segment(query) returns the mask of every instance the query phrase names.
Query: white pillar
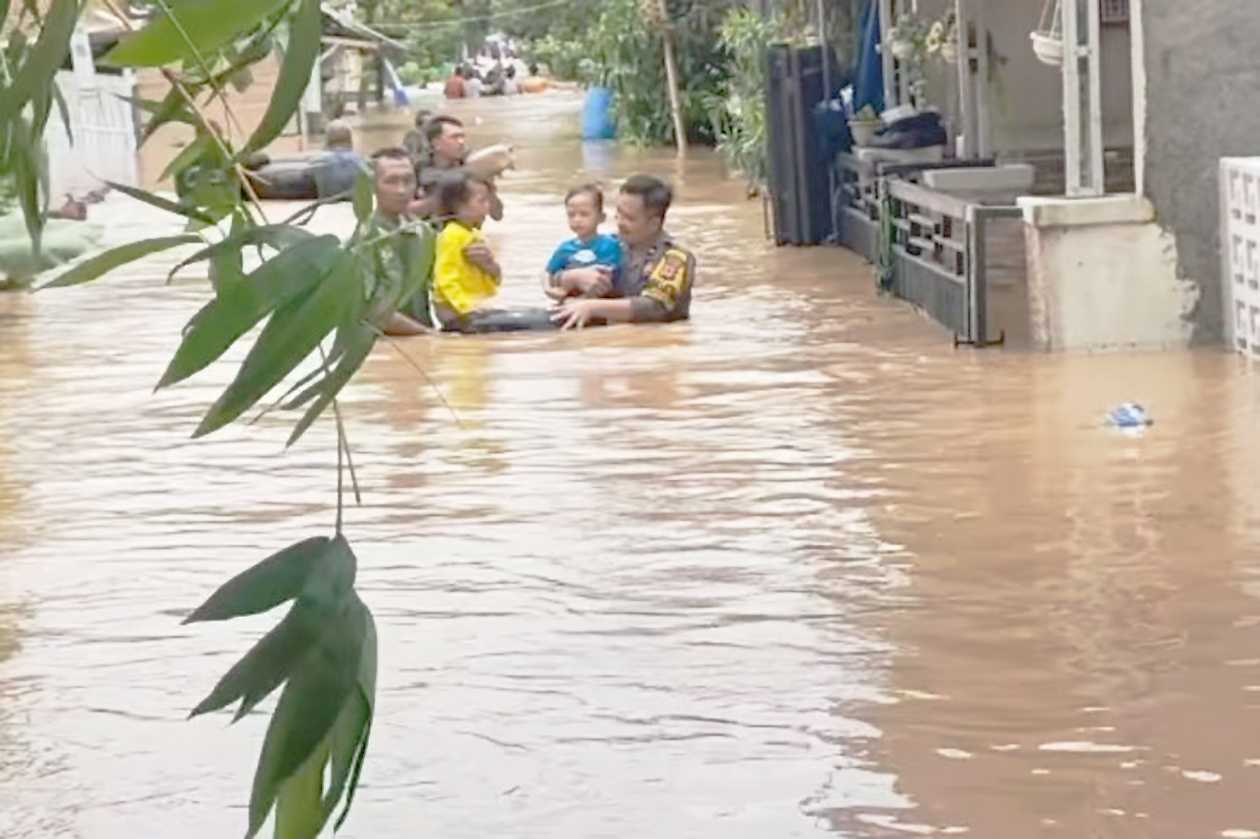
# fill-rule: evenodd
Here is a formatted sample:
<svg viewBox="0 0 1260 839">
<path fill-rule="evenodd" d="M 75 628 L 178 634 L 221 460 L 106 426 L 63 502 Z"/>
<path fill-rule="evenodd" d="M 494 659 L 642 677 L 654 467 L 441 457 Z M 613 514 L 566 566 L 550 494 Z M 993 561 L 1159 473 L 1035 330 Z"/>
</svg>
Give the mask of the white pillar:
<svg viewBox="0 0 1260 839">
<path fill-rule="evenodd" d="M 1073 197 L 1088 197 L 1102 195 L 1105 190 L 1105 177 L 1102 138 L 1100 58 L 1101 54 L 1101 21 L 1099 5 L 1096 0 L 1085 0 L 1086 16 L 1082 21 L 1080 0 L 1062 0 L 1063 73 L 1065 144 L 1065 171 L 1066 195 Z"/>
<path fill-rule="evenodd" d="M 887 44 L 887 33 L 894 25 L 894 0 L 879 0 L 880 32 L 880 49 L 883 73 L 883 79 L 885 103 L 885 108 L 891 108 L 899 103 L 896 84 L 896 70 L 892 54 Z"/>
<path fill-rule="evenodd" d="M 1144 195 L 1145 178 L 1147 103 L 1147 74 L 1145 60 L 1145 41 L 1143 17 L 1143 0 L 1130 0 L 1130 23 L 1133 96 L 1133 122 L 1135 193 L 1140 196 Z"/>
<path fill-rule="evenodd" d="M 957 49 L 957 67 L 959 98 L 959 129 L 963 136 L 963 146 L 958 152 L 963 159 L 974 159 L 977 155 L 976 84 L 971 70 L 970 21 L 967 14 L 969 7 L 968 0 L 955 0 L 958 38 Z"/>
<path fill-rule="evenodd" d="M 974 18 L 976 37 L 976 69 L 974 83 L 976 91 L 977 152 L 979 157 L 986 158 L 992 154 L 991 121 L 988 103 L 989 56 L 988 43 L 988 31 L 986 17 L 986 2 L 976 3 Z"/>
</svg>

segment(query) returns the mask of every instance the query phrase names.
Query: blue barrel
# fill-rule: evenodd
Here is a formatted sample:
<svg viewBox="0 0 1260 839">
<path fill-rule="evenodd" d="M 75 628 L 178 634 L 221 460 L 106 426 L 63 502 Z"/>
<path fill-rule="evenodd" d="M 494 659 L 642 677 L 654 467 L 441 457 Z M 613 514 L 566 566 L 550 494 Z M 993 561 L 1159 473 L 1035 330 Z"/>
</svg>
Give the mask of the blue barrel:
<svg viewBox="0 0 1260 839">
<path fill-rule="evenodd" d="M 614 139 L 616 135 L 616 127 L 613 109 L 613 91 L 604 87 L 593 87 L 588 90 L 585 102 L 583 116 L 583 140 L 599 140 Z"/>
</svg>

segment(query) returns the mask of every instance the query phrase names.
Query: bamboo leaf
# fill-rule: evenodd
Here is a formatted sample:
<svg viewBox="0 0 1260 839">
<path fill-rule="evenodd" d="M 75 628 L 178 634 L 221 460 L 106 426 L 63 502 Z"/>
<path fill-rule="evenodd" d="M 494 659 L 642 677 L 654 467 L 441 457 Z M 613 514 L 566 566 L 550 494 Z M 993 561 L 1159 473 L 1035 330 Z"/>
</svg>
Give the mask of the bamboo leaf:
<svg viewBox="0 0 1260 839">
<path fill-rule="evenodd" d="M 252 406 L 292 371 L 344 317 L 357 291 L 354 272 L 348 268 L 354 258 L 344 251 L 339 253 L 332 269 L 312 292 L 277 309 L 243 363 L 236 377 L 208 412 L 193 436 L 200 437 L 212 432 L 233 421 Z"/>
<path fill-rule="evenodd" d="M 293 775 L 283 782 L 277 798 L 274 839 L 316 839 L 326 819 L 322 814 L 323 775 L 329 756 L 328 738 L 323 742 Z"/>
<path fill-rule="evenodd" d="M 325 275 L 338 256 L 340 244 L 335 236 L 328 235 L 309 239 L 285 250 L 261 265 L 242 282 L 226 289 L 195 316 L 180 345 L 157 387 L 167 387 L 189 377 L 219 358 L 228 347 L 271 312 L 306 294 Z"/>
<path fill-rule="evenodd" d="M 145 190 L 111 181 L 105 181 L 111 188 L 149 205 L 207 224 L 213 224 L 215 220 L 198 209 L 177 203 Z"/>
<path fill-rule="evenodd" d="M 243 252 L 240 248 L 224 248 L 210 258 L 208 277 L 217 297 L 223 294 L 226 289 L 237 286 L 245 281 Z M 252 220 L 244 208 L 239 208 L 233 214 L 228 239 L 239 237 L 250 228 Z"/>
<path fill-rule="evenodd" d="M 374 199 L 375 187 L 373 178 L 364 170 L 358 174 L 355 185 L 353 199 L 354 212 L 358 221 L 365 224 L 370 220 L 374 210 Z"/>
<path fill-rule="evenodd" d="M 19 114 L 25 105 L 37 96 L 44 94 L 52 83 L 56 72 L 69 54 L 70 41 L 79 13 L 78 0 L 55 0 L 44 20 L 39 37 L 17 72 L 10 86 L 0 93 L 0 114 Z"/>
<path fill-rule="evenodd" d="M 322 19 L 320 0 L 299 0 L 299 5 L 291 25 L 289 42 L 267 110 L 241 153 L 247 153 L 264 148 L 282 132 L 299 105 L 312 76 L 312 69 L 320 51 Z"/>
<path fill-rule="evenodd" d="M 191 716 L 218 710 L 238 699 L 242 701 L 232 722 L 238 721 L 287 679 L 316 643 L 334 625 L 336 616 L 346 608 L 347 598 L 355 598 L 352 587 L 358 562 L 345 538 L 339 536 L 325 544 L 324 548 L 315 558 L 294 604 L 281 622 L 266 635 L 221 678 L 214 689 L 193 711 Z"/>
<path fill-rule="evenodd" d="M 290 0 L 171 0 L 170 14 L 162 13 L 141 30 L 123 39 L 104 57 L 103 61 L 116 66 L 157 67 L 180 61 L 195 61 L 198 54 L 204 57 L 226 45 L 240 35 L 252 29 L 269 16 L 281 9 Z"/>
<path fill-rule="evenodd" d="M 356 322 L 346 328 L 345 352 L 341 360 L 322 382 L 318 396 L 294 429 L 286 443 L 286 447 L 292 446 L 327 408 L 362 365 L 369 355 L 376 342 L 376 332 L 372 325 Z"/>
<path fill-rule="evenodd" d="M 61 87 L 54 82 L 51 87 L 52 95 L 56 105 L 68 139 L 71 145 L 74 145 L 74 137 L 68 105 L 60 88 Z M 4 19 L 1 15 L 0 19 Z"/>
<path fill-rule="evenodd" d="M 345 795 L 344 807 L 334 826 L 334 832 L 339 831 L 349 815 L 360 778 L 369 742 L 374 715 L 378 662 L 377 635 L 373 616 L 366 606 L 362 606 L 366 616 L 366 628 L 358 680 L 359 695 L 366 708 L 366 717 L 360 741 L 353 759 L 353 765 Z M 337 754 L 334 750 L 334 781 L 336 778 Z"/>
<path fill-rule="evenodd" d="M 256 226 L 237 232 L 220 242 L 199 251 L 177 265 L 170 273 L 168 281 L 181 270 L 197 262 L 214 259 L 226 252 L 239 254 L 242 249 L 249 246 L 266 245 L 280 251 L 315 238 L 314 234 L 289 224 Z"/>
<path fill-rule="evenodd" d="M 313 648 L 303 659 L 284 688 L 269 725 L 255 775 L 249 810 L 249 828 L 247 839 L 257 834 L 273 805 L 281 785 L 299 770 L 330 734 L 348 699 L 357 690 L 367 631 L 368 617 L 365 609 L 355 608 L 354 600 L 344 599 L 338 614 Z"/>
<path fill-rule="evenodd" d="M 328 537 L 312 537 L 289 546 L 273 554 L 225 583 L 185 619 L 183 623 L 223 620 L 265 612 L 286 601 L 297 597 L 311 572 L 318 566 L 318 561 L 328 549 L 331 541 Z"/>
<path fill-rule="evenodd" d="M 201 237 L 191 234 L 183 234 L 178 236 L 154 238 L 126 244 L 101 253 L 79 263 L 41 286 L 40 290 L 78 285 L 95 280 L 118 267 L 149 255 L 181 245 L 201 242 Z"/>
<path fill-rule="evenodd" d="M 12 147 L 11 152 L 13 176 L 26 227 L 32 246 L 34 257 L 38 260 L 41 252 L 42 234 L 45 221 L 43 204 L 40 193 L 41 173 L 40 149 L 36 148 L 29 129 L 24 120 L 19 119 L 14 122 L 11 134 Z"/>
<path fill-rule="evenodd" d="M 162 126 L 171 122 L 178 122 L 194 125 L 198 123 L 197 118 L 189 108 L 181 92 L 173 87 L 162 100 L 155 102 L 137 99 L 131 100 L 150 112 L 152 116 L 145 126 L 141 136 L 140 142 L 141 146 Z M 190 95 L 195 95 L 195 88 L 190 89 Z"/>
<path fill-rule="evenodd" d="M 187 145 L 169 162 L 160 175 L 159 180 L 163 181 L 169 178 L 173 174 L 182 170 L 197 160 L 212 146 L 213 141 L 209 134 L 201 134 Z"/>
<path fill-rule="evenodd" d="M 279 624 L 265 635 L 221 678 L 209 695 L 198 704 L 190 714 L 190 718 L 219 710 L 240 699 L 241 704 L 234 717 L 233 723 L 242 718 L 287 679 L 294 668 L 308 652 L 325 628 L 327 613 L 306 603 L 295 603 Z"/>
<path fill-rule="evenodd" d="M 331 735 L 330 779 L 323 803 L 325 821 L 331 814 L 345 791 L 346 797 L 344 809 L 335 826 L 338 831 L 349 812 L 370 733 L 374 705 L 377 662 L 377 636 L 373 616 L 357 595 L 351 592 L 352 603 L 364 613 L 365 630 L 356 691 L 351 696 Z"/>
</svg>

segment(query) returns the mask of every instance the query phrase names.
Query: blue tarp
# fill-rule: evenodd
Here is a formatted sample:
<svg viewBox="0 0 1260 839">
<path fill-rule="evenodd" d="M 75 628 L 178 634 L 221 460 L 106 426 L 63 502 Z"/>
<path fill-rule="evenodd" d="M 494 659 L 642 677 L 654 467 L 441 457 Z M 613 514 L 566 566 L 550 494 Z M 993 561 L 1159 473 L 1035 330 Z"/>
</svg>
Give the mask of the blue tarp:
<svg viewBox="0 0 1260 839">
<path fill-rule="evenodd" d="M 854 92 L 853 107 L 855 114 L 868 105 L 878 114 L 885 110 L 884 92 L 883 65 L 879 49 L 881 34 L 880 19 L 877 0 L 868 0 L 861 19 L 859 47 L 854 70 Z"/>
</svg>

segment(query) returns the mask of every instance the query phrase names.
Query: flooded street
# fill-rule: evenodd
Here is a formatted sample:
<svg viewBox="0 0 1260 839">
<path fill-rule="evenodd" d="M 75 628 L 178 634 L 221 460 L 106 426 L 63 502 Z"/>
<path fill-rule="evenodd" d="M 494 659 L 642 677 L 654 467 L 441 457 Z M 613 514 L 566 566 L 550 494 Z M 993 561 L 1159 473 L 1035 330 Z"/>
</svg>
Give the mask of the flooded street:
<svg viewBox="0 0 1260 839">
<path fill-rule="evenodd" d="M 1260 389 L 1252 369 L 1224 352 L 1064 357 L 953 349 L 949 336 L 902 304 L 875 296 L 869 266 L 845 250 L 772 248 L 759 209 L 704 151 L 681 166 L 668 154 L 579 144 L 577 98 L 560 95 L 460 103 L 476 142 L 515 141 L 519 168 L 500 184 L 508 217 L 487 230 L 504 266 L 507 302 L 539 304 L 538 273 L 566 230 L 561 196 L 577 180 L 652 171 L 674 180 L 679 196 L 668 227 L 701 259 L 692 323 L 559 334 L 408 339 L 401 344 L 431 382 L 383 344 L 343 398 L 364 499 L 345 525 L 360 557 L 358 587 L 377 616 L 382 648 L 377 721 L 356 807 L 342 835 L 356 839 L 848 837 L 1260 837 Z M 174 252 L 90 287 L 0 298 L 0 837 L 216 839 L 244 834 L 249 785 L 267 718 L 184 717 L 276 615 L 222 625 L 180 626 L 180 618 L 226 578 L 289 542 L 331 529 L 335 500 L 335 433 L 323 420 L 290 452 L 282 447 L 294 417 L 276 414 L 193 443 L 189 433 L 235 369 L 225 361 L 174 390 L 150 393 L 208 287 L 193 278 L 163 287 Z M 157 216 L 116 197 L 94 219 L 111 221 L 110 241 L 153 234 Z M 1127 399 L 1147 405 L 1157 424 L 1140 438 L 1102 428 L 1103 413 Z M 398 141 L 402 121 L 360 133 L 362 148 Z M 331 230 L 348 227 L 351 210 L 338 205 L 315 222 Z"/>
</svg>

